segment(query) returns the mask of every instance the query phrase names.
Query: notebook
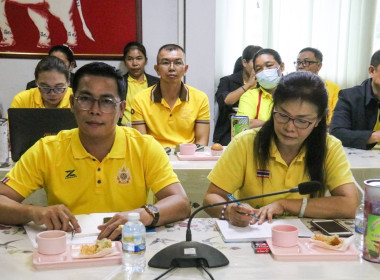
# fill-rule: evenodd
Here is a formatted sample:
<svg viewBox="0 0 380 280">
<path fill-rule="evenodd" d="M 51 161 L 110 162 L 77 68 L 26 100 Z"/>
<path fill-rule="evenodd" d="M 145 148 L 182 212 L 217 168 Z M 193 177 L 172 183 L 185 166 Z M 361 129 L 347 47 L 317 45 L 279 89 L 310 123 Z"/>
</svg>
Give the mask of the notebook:
<svg viewBox="0 0 380 280">
<path fill-rule="evenodd" d="M 22 154 L 41 138 L 48 135 L 56 135 L 60 130 L 71 129 L 77 127 L 76 121 L 74 116 L 70 109 L 66 108 L 8 108 L 8 116 L 11 150 L 11 154 L 13 162 L 18 161 Z"/>
<path fill-rule="evenodd" d="M 268 238 L 271 238 L 271 226 L 276 225 L 283 224 L 296 226 L 299 230 L 299 237 L 310 237 L 314 235 L 312 231 L 305 226 L 300 219 L 274 219 L 271 224 L 266 221 L 261 225 L 256 224 L 245 227 L 239 227 L 231 225 L 228 221 L 224 220 L 216 220 L 216 226 L 222 238 L 226 242 L 241 242 L 260 241 L 264 241 Z"/>
</svg>

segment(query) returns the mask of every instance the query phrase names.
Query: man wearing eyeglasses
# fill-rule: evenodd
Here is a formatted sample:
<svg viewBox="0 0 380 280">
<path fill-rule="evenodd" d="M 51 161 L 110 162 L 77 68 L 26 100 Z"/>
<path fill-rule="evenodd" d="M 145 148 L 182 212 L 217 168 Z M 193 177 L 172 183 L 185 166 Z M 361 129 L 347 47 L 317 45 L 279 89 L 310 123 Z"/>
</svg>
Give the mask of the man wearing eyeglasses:
<svg viewBox="0 0 380 280">
<path fill-rule="evenodd" d="M 185 64 L 185 52 L 180 46 L 173 44 L 169 44 L 161 47 L 158 52 L 157 59 L 157 63 L 154 67 L 157 73 L 161 77 L 159 83 L 137 94 L 132 105 L 132 127 L 137 129 L 143 134 L 151 134 L 163 147 L 172 147 L 182 143 L 193 143 L 207 146 L 209 137 L 210 123 L 209 102 L 206 94 L 198 90 L 183 83 L 182 80 L 189 66 Z"/>
<path fill-rule="evenodd" d="M 35 80 L 38 87 L 26 90 L 19 93 L 15 96 L 10 106 L 12 108 L 70 108 L 70 97 L 72 94 L 72 90 L 70 87 L 70 71 L 62 60 L 53 56 L 49 56 L 42 59 L 37 65 L 35 69 Z"/>
<path fill-rule="evenodd" d="M 309 71 L 317 75 L 322 67 L 323 56 L 321 52 L 317 49 L 308 47 L 301 50 L 298 55 L 297 59 L 294 63 L 297 71 Z M 324 79 L 324 80 L 329 97 L 328 104 L 329 109 L 329 113 L 327 117 L 327 124 L 330 124 L 334 109 L 338 100 L 338 94 L 341 88 L 337 84 L 330 81 Z"/>
<path fill-rule="evenodd" d="M 122 233 L 119 225 L 126 224 L 128 211 L 139 212 L 143 223 L 147 226 L 156 226 L 182 219 L 188 216 L 190 212 L 188 199 L 171 166 L 164 150 L 159 143 L 150 136 L 141 134 L 133 128 L 116 126 L 125 109 L 125 81 L 122 75 L 112 67 L 104 63 L 95 62 L 83 66 L 76 72 L 73 83 L 74 96 L 71 97 L 71 107 L 78 125 L 76 129 L 61 131 L 58 135 L 42 138 L 26 152 L 0 183 L 0 224 L 24 224 L 31 221 L 39 225 L 45 224 L 48 229 L 82 232 L 74 215 L 79 214 L 110 212 L 118 212 L 110 221 L 98 227 L 101 231 L 98 237 L 114 239 Z M 20 204 L 20 202 L 36 190 L 44 187 L 47 194 L 48 207 L 44 207 Z M 157 201 L 154 205 L 146 203 L 149 189 L 155 194 Z"/>
<path fill-rule="evenodd" d="M 370 78 L 362 82 L 362 84 L 348 89 L 341 90 L 339 94 L 339 99 L 335 108 L 330 128 L 330 133 L 340 139 L 345 147 L 351 147 L 361 149 L 371 149 L 380 143 L 380 49 L 372 55 L 368 70 Z"/>
</svg>

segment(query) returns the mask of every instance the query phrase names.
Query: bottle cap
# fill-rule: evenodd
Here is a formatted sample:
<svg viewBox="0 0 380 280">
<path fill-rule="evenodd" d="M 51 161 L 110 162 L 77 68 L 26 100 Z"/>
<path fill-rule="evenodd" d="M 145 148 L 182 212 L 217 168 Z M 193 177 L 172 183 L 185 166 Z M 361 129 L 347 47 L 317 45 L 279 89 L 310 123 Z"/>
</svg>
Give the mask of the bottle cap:
<svg viewBox="0 0 380 280">
<path fill-rule="evenodd" d="M 135 212 L 130 212 L 132 213 L 128 213 L 127 219 L 129 220 L 127 221 L 138 221 L 140 218 L 140 214 Z"/>
</svg>

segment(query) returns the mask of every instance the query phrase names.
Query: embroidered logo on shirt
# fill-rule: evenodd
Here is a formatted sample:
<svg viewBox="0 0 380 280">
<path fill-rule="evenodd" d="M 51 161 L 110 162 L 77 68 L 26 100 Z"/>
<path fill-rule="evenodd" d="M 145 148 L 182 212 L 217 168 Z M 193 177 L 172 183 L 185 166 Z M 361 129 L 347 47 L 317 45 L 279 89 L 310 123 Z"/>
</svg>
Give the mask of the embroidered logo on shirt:
<svg viewBox="0 0 380 280">
<path fill-rule="evenodd" d="M 270 176 L 270 171 L 268 170 L 257 170 L 257 177 L 262 178 L 269 178 Z"/>
<path fill-rule="evenodd" d="M 129 169 L 126 168 L 124 164 L 123 166 L 120 170 L 119 168 L 118 174 L 116 178 L 118 184 L 122 184 L 125 185 L 130 183 L 132 179 L 132 177 Z"/>
<path fill-rule="evenodd" d="M 76 178 L 77 176 L 78 175 L 74 174 L 75 170 L 67 170 L 65 171 L 67 174 L 65 178 L 66 179 Z"/>
<path fill-rule="evenodd" d="M 9 177 L 5 177 L 2 181 L 3 184 L 5 184 L 11 179 Z"/>
</svg>

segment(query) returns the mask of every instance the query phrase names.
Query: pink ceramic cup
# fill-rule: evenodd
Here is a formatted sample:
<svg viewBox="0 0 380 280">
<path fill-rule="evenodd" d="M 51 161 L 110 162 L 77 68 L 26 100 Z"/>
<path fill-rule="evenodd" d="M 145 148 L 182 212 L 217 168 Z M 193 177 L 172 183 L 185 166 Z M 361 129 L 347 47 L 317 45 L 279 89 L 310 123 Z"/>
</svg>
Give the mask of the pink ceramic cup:
<svg viewBox="0 0 380 280">
<path fill-rule="evenodd" d="M 196 150 L 196 146 L 195 144 L 187 143 L 183 143 L 185 144 L 180 144 L 180 154 L 183 155 L 194 155 Z"/>
<path fill-rule="evenodd" d="M 271 231 L 272 229 L 272 244 L 276 246 L 283 247 L 293 247 L 297 245 L 298 243 L 298 229 L 296 226 L 290 225 L 274 225 L 276 226 L 272 226 Z"/>
<path fill-rule="evenodd" d="M 36 241 L 38 246 L 38 251 L 40 254 L 53 255 L 60 254 L 66 251 L 66 232 L 58 230 L 50 230 L 38 233 L 36 237 Z"/>
</svg>

